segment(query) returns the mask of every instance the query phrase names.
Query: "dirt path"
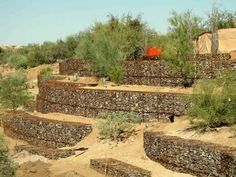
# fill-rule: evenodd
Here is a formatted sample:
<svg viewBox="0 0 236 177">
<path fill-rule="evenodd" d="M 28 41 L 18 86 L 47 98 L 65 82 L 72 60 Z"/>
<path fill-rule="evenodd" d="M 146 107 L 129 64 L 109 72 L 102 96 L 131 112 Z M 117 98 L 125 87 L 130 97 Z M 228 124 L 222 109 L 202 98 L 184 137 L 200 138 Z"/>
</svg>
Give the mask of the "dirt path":
<svg viewBox="0 0 236 177">
<path fill-rule="evenodd" d="M 52 166 L 50 166 L 50 169 L 53 174 L 58 175 L 62 173 L 66 170 L 71 170 L 79 172 L 82 175 L 89 177 L 102 177 L 102 175 L 98 174 L 93 170 L 89 169 L 89 163 L 90 159 L 97 158 L 106 158 L 111 157 L 142 168 L 149 170 L 152 172 L 153 177 L 186 177 L 191 175 L 182 174 L 168 170 L 159 164 L 150 160 L 146 156 L 144 152 L 143 145 L 143 134 L 142 125 L 137 128 L 138 132 L 137 135 L 131 137 L 124 143 L 118 143 L 118 144 L 111 142 L 107 141 L 102 141 L 98 142 L 98 134 L 96 130 L 88 137 L 77 145 L 76 147 L 88 147 L 89 149 L 88 151 L 81 155 L 55 161 L 52 162 Z"/>
</svg>

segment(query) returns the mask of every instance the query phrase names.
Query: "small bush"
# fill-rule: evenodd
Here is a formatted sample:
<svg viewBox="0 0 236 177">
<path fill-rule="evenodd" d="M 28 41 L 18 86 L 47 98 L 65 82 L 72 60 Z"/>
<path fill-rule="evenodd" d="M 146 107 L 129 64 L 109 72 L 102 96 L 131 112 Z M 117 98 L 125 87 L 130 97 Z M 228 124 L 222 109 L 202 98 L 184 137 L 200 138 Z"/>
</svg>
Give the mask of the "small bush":
<svg viewBox="0 0 236 177">
<path fill-rule="evenodd" d="M 54 70 L 49 67 L 45 68 L 44 68 L 40 71 L 39 75 L 43 76 L 52 74 L 53 71 Z"/>
<path fill-rule="evenodd" d="M 236 72 L 232 71 L 223 71 L 217 79 L 213 80 L 209 79 L 204 79 L 198 82 L 198 84 L 194 86 L 194 93 L 190 98 L 192 105 L 188 112 L 190 116 L 198 119 L 195 123 L 197 127 L 204 128 L 208 127 L 212 128 L 231 125 L 236 123 L 236 90 L 235 92 L 236 84 Z"/>
<path fill-rule="evenodd" d="M 7 59 L 7 63 L 8 61 L 9 66 L 13 67 L 17 69 L 22 69 L 20 68 L 25 69 L 26 69 L 28 65 L 28 58 L 26 56 L 18 54 L 12 54 L 14 55 L 10 55 Z"/>
<path fill-rule="evenodd" d="M 15 169 L 12 162 L 11 161 L 10 159 L 9 161 L 8 154 L 8 150 L 6 146 L 3 138 L 1 134 L 0 137 L 0 176 L 3 177 L 14 177 L 15 175 Z"/>
<path fill-rule="evenodd" d="M 32 97 L 29 91 L 28 92 L 28 87 L 26 75 L 22 72 L 16 72 L 18 73 L 11 74 L 7 76 L 0 80 L 0 106 L 7 108 L 14 109 L 15 109 L 20 106 L 28 105 L 28 104 L 32 99 Z"/>
<path fill-rule="evenodd" d="M 97 123 L 97 127 L 101 136 L 107 139 L 115 140 L 116 141 L 120 141 L 129 136 L 132 131 L 133 126 L 134 128 L 134 123 L 136 123 L 140 122 L 140 118 L 132 113 L 127 113 L 119 112 L 115 113 L 104 113 L 99 116 L 105 120 L 102 120 Z"/>
<path fill-rule="evenodd" d="M 123 70 L 121 66 L 118 66 L 114 67 L 110 67 L 112 68 L 108 71 L 108 75 L 111 81 L 112 81 L 119 85 L 121 81 L 123 78 Z"/>
</svg>

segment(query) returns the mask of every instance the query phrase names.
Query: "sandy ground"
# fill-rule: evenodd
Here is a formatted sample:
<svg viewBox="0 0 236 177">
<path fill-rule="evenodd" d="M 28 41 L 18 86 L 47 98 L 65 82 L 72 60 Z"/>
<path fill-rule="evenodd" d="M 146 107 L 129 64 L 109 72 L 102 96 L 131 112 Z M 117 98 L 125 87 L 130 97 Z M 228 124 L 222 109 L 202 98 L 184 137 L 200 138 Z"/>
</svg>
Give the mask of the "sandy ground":
<svg viewBox="0 0 236 177">
<path fill-rule="evenodd" d="M 187 116 L 183 116 L 179 117 L 176 117 L 175 121 L 172 125 L 168 122 L 157 122 L 145 123 L 138 126 L 137 127 L 138 130 L 140 130 L 144 131 L 143 127 L 147 127 L 149 128 L 145 128 L 145 130 L 152 131 L 162 131 L 166 134 L 172 136 L 178 136 L 182 138 L 190 139 L 194 139 L 218 144 L 223 145 L 229 146 L 236 147 L 236 138 L 232 138 L 234 132 L 233 132 L 231 128 L 227 127 L 222 127 L 209 132 L 201 133 L 199 131 L 189 130 L 192 126 Z M 52 113 L 44 114 L 37 112 L 33 113 L 29 113 L 31 114 L 42 118 L 57 120 L 72 122 L 78 122 L 90 124 L 95 125 L 98 120 L 99 122 L 99 119 L 86 118 L 87 117 L 69 115 L 58 113 Z M 96 129 L 96 127 L 93 128 Z M 95 133 L 97 133 L 96 130 Z"/>
<path fill-rule="evenodd" d="M 0 65 L 0 72 L 2 75 L 6 75 L 12 73 L 16 72 L 14 71 L 16 70 L 5 65 Z"/>
<path fill-rule="evenodd" d="M 152 123 L 137 125 L 136 128 L 136 134 L 130 137 L 126 142 L 116 143 L 99 139 L 99 136 L 95 126 L 97 120 L 78 116 L 66 115 L 58 113 L 43 114 L 39 113 L 32 113 L 35 115 L 46 118 L 66 121 L 90 123 L 93 125 L 93 132 L 74 147 L 66 147 L 69 148 L 74 148 L 85 147 L 89 149 L 83 154 L 79 155 L 79 152 L 74 156 L 68 158 L 56 160 L 48 160 L 43 157 L 29 154 L 25 152 L 20 153 L 13 156 L 14 161 L 21 164 L 25 162 L 34 162 L 34 165 L 32 163 L 24 164 L 24 167 L 20 168 L 19 177 L 26 177 L 28 176 L 21 176 L 22 170 L 30 174 L 27 170 L 26 166 L 32 169 L 32 166 L 38 166 L 38 168 L 45 168 L 45 166 L 40 163 L 38 165 L 38 160 L 47 164 L 48 169 L 51 172 L 49 176 L 56 177 L 64 177 L 69 173 L 82 175 L 86 177 L 102 177 L 103 175 L 99 174 L 95 171 L 89 168 L 89 160 L 95 158 L 114 158 L 122 161 L 151 171 L 153 177 L 189 177 L 193 175 L 179 173 L 168 170 L 161 165 L 151 160 L 145 155 L 143 147 L 143 132 L 147 130 L 158 131 L 162 131 L 169 135 L 178 136 L 183 138 L 200 140 L 229 146 L 236 147 L 236 138 L 230 138 L 232 135 L 230 128 L 222 128 L 218 129 L 218 132 L 209 132 L 204 134 L 200 134 L 194 131 L 185 131 L 191 126 L 187 117 L 179 117 L 173 124 L 169 123 Z M 14 143 L 17 144 L 24 143 L 21 141 L 17 141 L 7 137 L 7 142 L 10 148 L 14 148 Z M 46 168 L 42 170 L 38 170 L 35 174 L 27 177 L 37 177 L 37 175 L 43 171 L 47 170 Z M 146 129 L 143 127 L 149 127 Z"/>
<path fill-rule="evenodd" d="M 50 67 L 54 72 L 58 72 L 59 70 L 59 64 L 57 63 L 53 64 L 45 64 L 32 68 L 26 70 L 28 79 L 32 81 L 36 79 L 37 79 L 37 77 L 41 70 L 44 68 Z M 0 73 L 4 75 L 8 74 L 13 73 L 16 71 L 15 69 L 10 67 L 6 65 L 0 65 Z"/>
<path fill-rule="evenodd" d="M 162 87 L 154 86 L 136 85 L 122 85 L 118 86 L 110 85 L 99 85 L 95 87 L 84 87 L 82 88 L 97 89 L 115 90 L 136 91 L 139 92 L 152 92 L 175 93 L 180 93 L 191 94 L 192 92 L 192 88 L 188 88 L 174 87 Z"/>
<path fill-rule="evenodd" d="M 99 85 L 91 87 L 90 86 L 82 87 L 84 88 L 93 89 L 97 89 L 116 90 L 134 91 L 147 92 L 163 92 L 176 93 L 180 93 L 191 94 L 192 92 L 192 88 L 174 87 L 162 87 L 156 86 L 138 85 L 115 85 L 114 83 L 107 81 L 103 82 L 95 77 L 79 77 L 79 79 L 78 81 L 74 81 L 74 77 L 72 76 L 64 76 L 65 78 L 59 81 L 64 82 L 85 83 L 95 84 L 94 83 L 98 84 Z"/>
<path fill-rule="evenodd" d="M 61 160 L 54 163 L 53 164 L 50 169 L 58 173 L 64 171 L 59 167 L 63 164 L 68 164 L 68 168 L 72 168 L 72 170 L 78 170 L 81 174 L 89 177 L 95 176 L 95 173 L 92 175 L 89 174 L 94 172 L 88 168 L 89 160 L 93 158 L 104 158 L 111 157 L 125 162 L 151 171 L 153 176 L 154 177 L 177 177 L 192 176 L 175 172 L 168 170 L 158 163 L 154 162 L 147 158 L 144 152 L 143 145 L 143 137 L 144 125 L 140 125 L 136 127 L 137 131 L 137 134 L 129 138 L 125 143 L 121 143 L 117 144 L 109 142 L 98 141 L 97 137 L 98 135 L 96 130 L 87 138 L 78 144 L 77 147 L 88 147 L 89 149 L 87 152 L 77 157 L 73 157 L 66 159 Z M 168 134 L 172 135 L 179 136 L 186 138 L 197 139 L 213 142 L 220 138 L 224 139 L 220 142 L 218 141 L 219 144 L 230 145 L 236 146 L 236 142 L 234 138 L 234 143 L 229 142 L 230 138 L 228 136 L 231 134 L 227 131 L 219 134 L 213 133 L 209 133 L 205 135 L 198 135 L 192 132 L 185 133 L 184 125 L 188 127 L 189 123 L 185 118 L 180 118 L 177 122 L 173 124 L 167 123 L 158 123 L 154 125 L 156 131 L 163 131 Z M 81 166 L 82 168 L 78 167 Z M 214 139 L 211 138 L 214 137 Z"/>
</svg>

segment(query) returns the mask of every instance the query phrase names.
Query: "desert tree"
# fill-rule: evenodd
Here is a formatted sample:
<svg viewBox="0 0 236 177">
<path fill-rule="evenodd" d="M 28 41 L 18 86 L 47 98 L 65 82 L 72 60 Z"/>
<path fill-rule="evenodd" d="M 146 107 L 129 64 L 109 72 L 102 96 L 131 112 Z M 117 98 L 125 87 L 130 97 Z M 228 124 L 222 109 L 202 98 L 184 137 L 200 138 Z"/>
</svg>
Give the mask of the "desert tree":
<svg viewBox="0 0 236 177">
<path fill-rule="evenodd" d="M 169 44 L 167 46 L 164 51 L 164 59 L 176 70 L 181 73 L 181 76 L 183 80 L 183 84 L 186 86 L 191 86 L 191 85 L 193 81 L 188 79 L 191 76 L 193 76 L 195 68 L 194 69 L 194 64 L 193 60 L 195 57 L 194 46 L 193 41 L 193 37 L 199 34 L 203 29 L 201 23 L 201 18 L 193 14 L 192 11 L 188 10 L 187 11 L 179 14 L 177 12 L 173 11 L 172 10 L 171 16 L 169 19 L 169 32 L 166 37 Z"/>
<path fill-rule="evenodd" d="M 142 21 L 141 16 L 133 17 L 128 14 L 121 17 L 121 18 L 111 15 L 108 16 L 108 21 L 104 23 L 97 22 L 90 28 L 84 31 L 79 34 L 79 42 L 75 52 L 75 57 L 78 58 L 87 60 L 89 64 L 92 71 L 96 71 L 101 77 L 109 77 L 113 81 L 117 83 L 121 81 L 123 74 L 123 70 L 121 62 L 126 59 L 136 59 L 140 58 L 144 53 L 144 48 L 149 45 L 155 45 L 155 40 L 154 36 L 158 34 L 147 27 L 146 23 Z"/>
</svg>

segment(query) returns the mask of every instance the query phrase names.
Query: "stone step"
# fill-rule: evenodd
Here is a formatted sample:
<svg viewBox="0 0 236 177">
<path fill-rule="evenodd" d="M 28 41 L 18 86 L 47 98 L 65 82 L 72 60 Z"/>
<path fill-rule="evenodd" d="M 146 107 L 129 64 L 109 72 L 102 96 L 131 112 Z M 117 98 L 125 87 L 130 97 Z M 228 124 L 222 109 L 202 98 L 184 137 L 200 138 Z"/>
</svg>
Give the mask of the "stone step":
<svg viewBox="0 0 236 177">
<path fill-rule="evenodd" d="M 115 159 L 109 158 L 105 159 L 91 159 L 90 162 L 90 167 L 98 172 L 103 174 L 107 176 L 114 177 L 151 177 L 151 172 L 135 166 L 131 165 Z"/>
</svg>

